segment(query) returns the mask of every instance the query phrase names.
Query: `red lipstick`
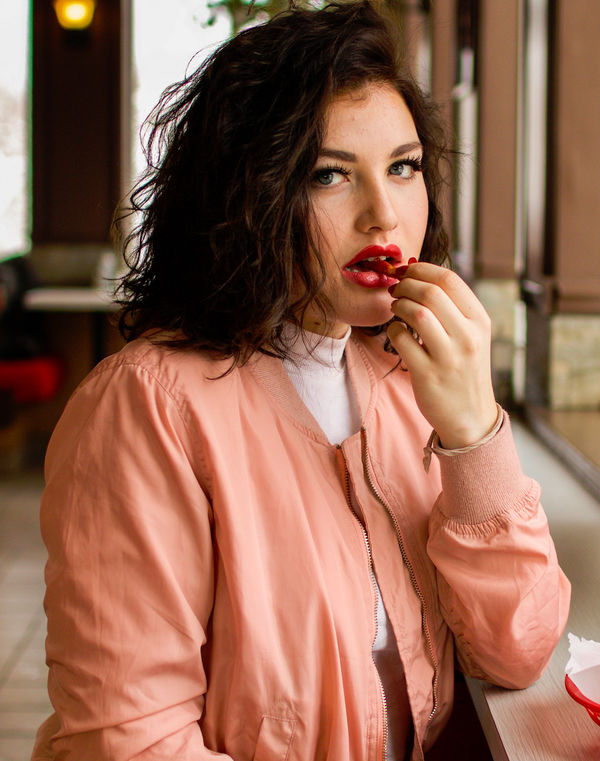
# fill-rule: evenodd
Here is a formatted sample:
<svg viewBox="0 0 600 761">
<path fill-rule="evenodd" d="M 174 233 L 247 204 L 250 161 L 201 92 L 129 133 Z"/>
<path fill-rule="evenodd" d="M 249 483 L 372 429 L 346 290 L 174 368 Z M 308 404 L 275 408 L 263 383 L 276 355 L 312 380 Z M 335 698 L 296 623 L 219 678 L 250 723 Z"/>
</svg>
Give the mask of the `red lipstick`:
<svg viewBox="0 0 600 761">
<path fill-rule="evenodd" d="M 372 288 L 389 287 L 399 281 L 395 276 L 396 268 L 400 265 L 402 258 L 402 252 L 398 246 L 391 244 L 384 246 L 375 244 L 365 247 L 342 267 L 342 274 L 347 280 L 363 287 Z"/>
<path fill-rule="evenodd" d="M 354 257 L 343 266 L 350 267 L 359 262 L 370 258 L 385 257 L 392 260 L 392 264 L 396 267 L 400 265 L 402 258 L 402 253 L 399 247 L 394 244 L 390 244 L 385 246 L 374 244 L 364 248 Z"/>
</svg>

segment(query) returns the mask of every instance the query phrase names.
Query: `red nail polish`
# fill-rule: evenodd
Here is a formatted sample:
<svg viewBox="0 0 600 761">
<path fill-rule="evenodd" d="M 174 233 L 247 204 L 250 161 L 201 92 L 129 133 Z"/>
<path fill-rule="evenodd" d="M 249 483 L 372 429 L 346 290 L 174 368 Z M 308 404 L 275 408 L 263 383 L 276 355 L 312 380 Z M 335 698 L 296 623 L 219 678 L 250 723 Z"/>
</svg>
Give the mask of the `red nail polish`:
<svg viewBox="0 0 600 761">
<path fill-rule="evenodd" d="M 388 291 L 390 294 L 390 295 L 394 296 L 394 290 L 396 286 L 396 284 L 392 285 L 393 286 L 388 287 Z"/>
<path fill-rule="evenodd" d="M 409 266 L 411 264 L 417 263 L 418 259 L 414 257 L 410 257 L 408 261 Z"/>
<path fill-rule="evenodd" d="M 405 275 L 408 269 L 408 264 L 406 265 L 402 265 L 396 268 L 395 272 L 395 276 L 399 278 Z"/>
</svg>

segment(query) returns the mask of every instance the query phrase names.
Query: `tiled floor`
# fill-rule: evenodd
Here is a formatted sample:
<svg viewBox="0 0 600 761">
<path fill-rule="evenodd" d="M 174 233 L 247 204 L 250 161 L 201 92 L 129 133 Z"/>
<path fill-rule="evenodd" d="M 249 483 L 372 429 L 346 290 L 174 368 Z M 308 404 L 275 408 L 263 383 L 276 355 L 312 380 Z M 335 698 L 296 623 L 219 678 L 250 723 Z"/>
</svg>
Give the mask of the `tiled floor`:
<svg viewBox="0 0 600 761">
<path fill-rule="evenodd" d="M 0 761 L 27 761 L 30 757 L 37 727 L 51 710 L 46 690 L 46 671 L 44 656 L 45 619 L 42 608 L 45 549 L 39 536 L 38 521 L 39 498 L 42 486 L 41 473 L 36 472 L 15 478 L 0 477 Z"/>
<path fill-rule="evenodd" d="M 51 711 L 46 691 L 46 668 L 44 662 L 45 619 L 42 606 L 45 551 L 39 533 L 38 520 L 39 500 L 42 488 L 41 472 L 34 471 L 17 477 L 0 476 L 0 761 L 28 761 L 38 726 Z M 515 436 L 526 472 L 539 480 L 546 496 L 544 503 L 550 516 L 559 517 L 564 513 L 564 505 L 579 488 L 580 492 L 578 499 L 584 509 L 596 512 L 600 507 L 600 502 L 583 492 L 556 456 L 552 454 L 522 426 L 515 424 Z M 578 442 L 598 434 L 598 418 L 590 416 L 578 420 L 576 435 Z"/>
</svg>

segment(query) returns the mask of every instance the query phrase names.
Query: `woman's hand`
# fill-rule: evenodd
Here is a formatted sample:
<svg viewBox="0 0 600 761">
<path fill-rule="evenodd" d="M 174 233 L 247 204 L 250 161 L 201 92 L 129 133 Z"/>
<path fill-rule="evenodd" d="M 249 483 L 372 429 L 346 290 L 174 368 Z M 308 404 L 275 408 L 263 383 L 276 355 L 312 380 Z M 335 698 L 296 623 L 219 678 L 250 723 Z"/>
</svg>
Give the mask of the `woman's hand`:
<svg viewBox="0 0 600 761">
<path fill-rule="evenodd" d="M 448 269 L 425 262 L 418 262 L 410 265 L 398 284 L 390 290 L 395 299 L 392 304 L 393 313 L 419 334 L 422 343 L 400 322 L 395 321 L 388 327 L 388 336 L 410 373 L 416 401 L 422 413 L 437 432 L 443 447 L 449 449 L 464 447 L 477 442 L 493 428 L 498 414 L 491 379 L 491 329 L 489 316 L 469 287 L 457 274 Z"/>
</svg>

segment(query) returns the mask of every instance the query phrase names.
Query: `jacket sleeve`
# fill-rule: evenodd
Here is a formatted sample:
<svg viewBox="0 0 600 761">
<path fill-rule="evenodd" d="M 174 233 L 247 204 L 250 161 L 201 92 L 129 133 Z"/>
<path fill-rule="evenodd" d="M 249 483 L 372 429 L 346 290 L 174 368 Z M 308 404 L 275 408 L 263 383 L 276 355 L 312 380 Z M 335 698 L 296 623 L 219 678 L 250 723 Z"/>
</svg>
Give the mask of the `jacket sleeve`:
<svg viewBox="0 0 600 761">
<path fill-rule="evenodd" d="M 454 635 L 460 666 L 470 675 L 509 688 L 523 688 L 535 681 L 546 667 L 566 623 L 570 597 L 570 584 L 560 569 L 544 512 L 540 503 L 540 486 L 523 474 L 513 440 L 508 417 L 504 412 L 500 430 L 485 444 L 455 456 L 439 456 L 442 479 L 442 492 L 432 512 L 429 530 L 428 552 L 437 569 L 439 595 L 443 614 Z"/>
<path fill-rule="evenodd" d="M 42 534 L 48 550 L 45 606 L 48 620 L 47 655 L 50 695 L 56 714 L 39 732 L 34 758 L 70 759 L 167 761 L 204 761 L 209 758 L 230 758 L 206 749 L 198 722 L 202 714 L 207 683 L 201 655 L 213 601 L 213 553 L 211 537 L 211 507 L 190 459 L 190 436 L 177 403 L 145 369 L 130 364 L 91 375 L 71 400 L 50 442 L 46 463 L 47 486 L 42 499 Z"/>
</svg>

